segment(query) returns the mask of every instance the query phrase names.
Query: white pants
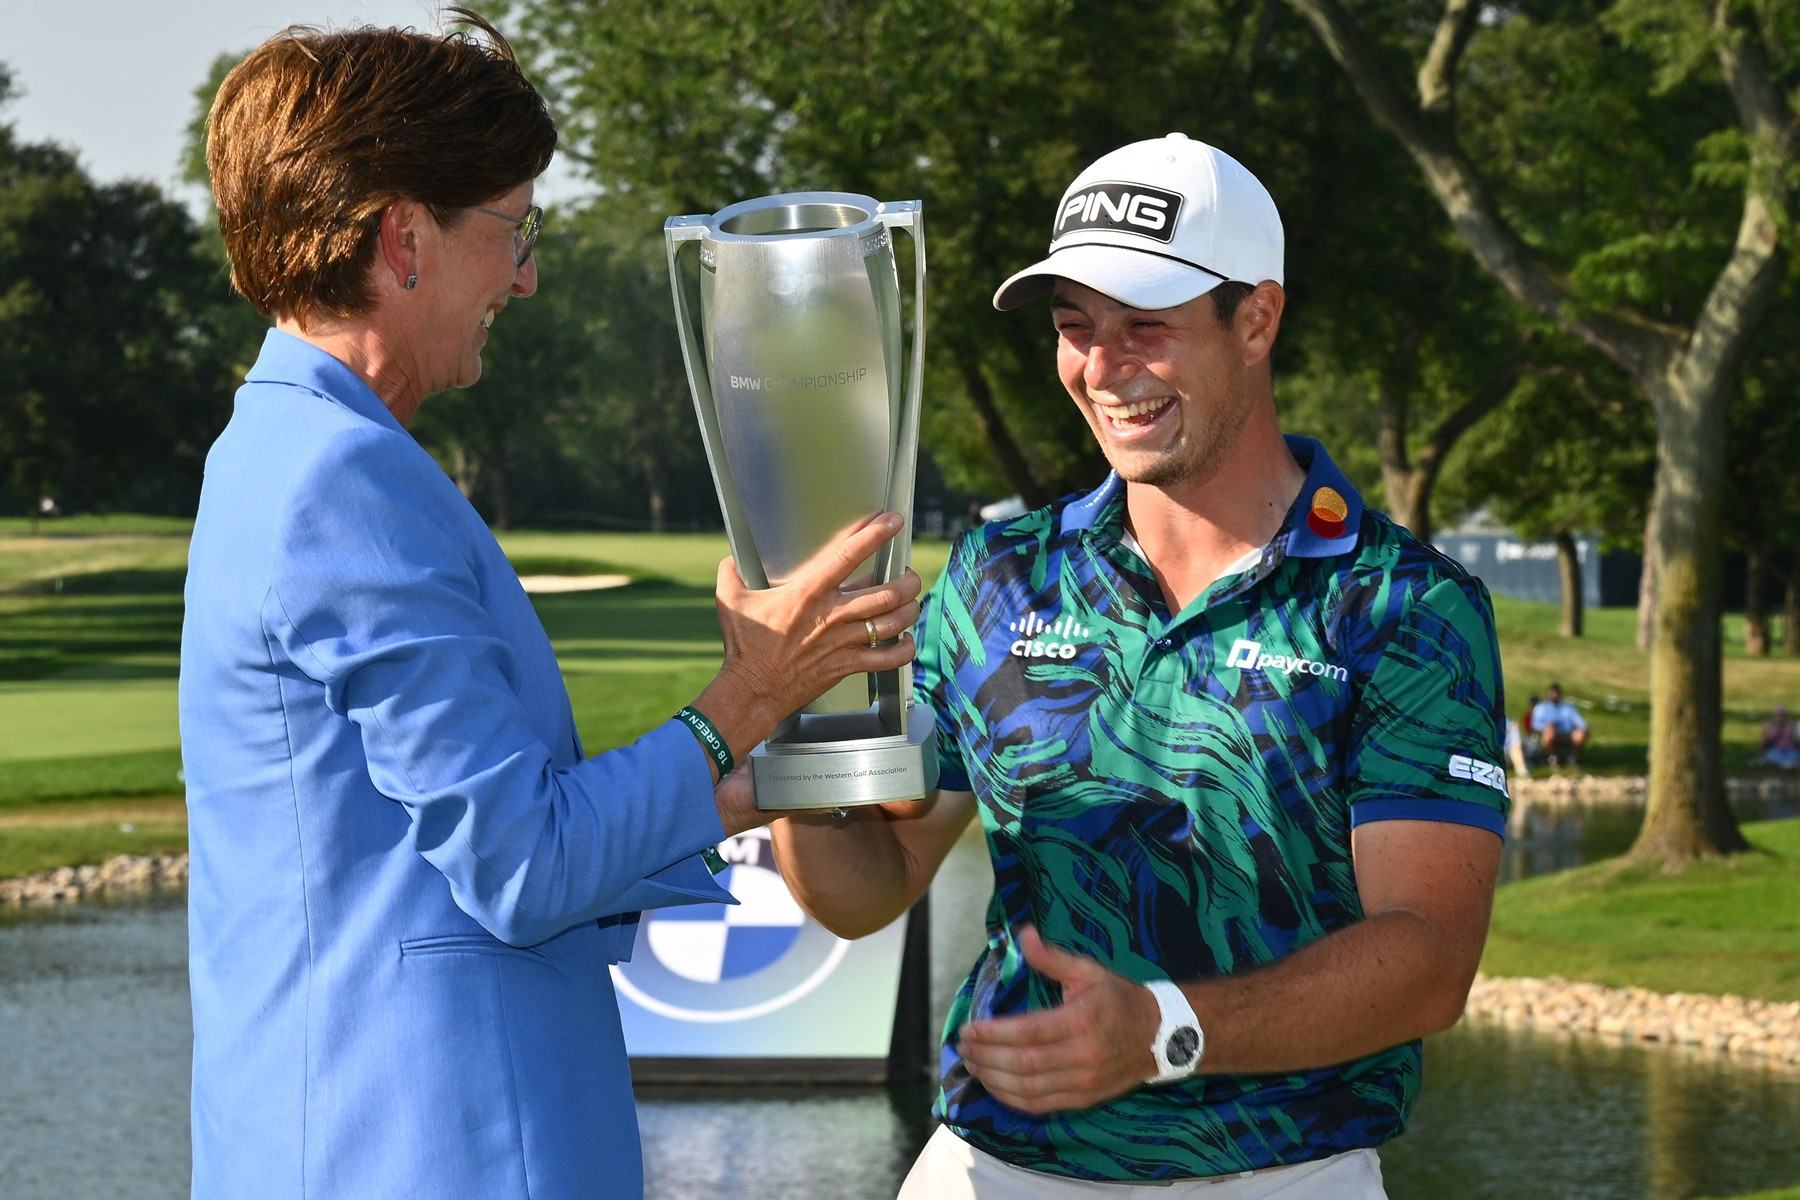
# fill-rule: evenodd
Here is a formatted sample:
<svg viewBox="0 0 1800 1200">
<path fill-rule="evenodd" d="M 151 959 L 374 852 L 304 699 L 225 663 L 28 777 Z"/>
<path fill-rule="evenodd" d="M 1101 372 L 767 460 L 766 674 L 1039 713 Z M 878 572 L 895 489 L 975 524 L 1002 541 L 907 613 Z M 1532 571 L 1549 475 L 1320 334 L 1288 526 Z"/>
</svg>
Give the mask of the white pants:
<svg viewBox="0 0 1800 1200">
<path fill-rule="evenodd" d="M 1088 1182 L 1016 1167 L 971 1146 L 941 1125 L 916 1161 L 900 1191 L 898 1200 L 1094 1200 L 1098 1197 L 1125 1200 L 1386 1200 L 1378 1157 L 1374 1149 L 1358 1149 L 1316 1161 L 1215 1180 L 1178 1180 L 1165 1183 Z"/>
</svg>

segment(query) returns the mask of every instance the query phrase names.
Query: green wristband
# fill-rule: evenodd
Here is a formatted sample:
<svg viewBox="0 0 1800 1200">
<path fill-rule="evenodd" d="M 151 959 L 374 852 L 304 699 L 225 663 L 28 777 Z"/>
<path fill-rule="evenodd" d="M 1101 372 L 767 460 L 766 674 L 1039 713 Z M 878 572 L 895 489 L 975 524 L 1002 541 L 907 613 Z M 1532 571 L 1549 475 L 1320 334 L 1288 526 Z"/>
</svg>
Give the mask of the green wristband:
<svg viewBox="0 0 1800 1200">
<path fill-rule="evenodd" d="M 735 761 L 727 743 L 709 719 L 689 705 L 674 715 L 690 728 L 702 746 L 718 767 L 722 778 L 733 770 Z"/>
</svg>

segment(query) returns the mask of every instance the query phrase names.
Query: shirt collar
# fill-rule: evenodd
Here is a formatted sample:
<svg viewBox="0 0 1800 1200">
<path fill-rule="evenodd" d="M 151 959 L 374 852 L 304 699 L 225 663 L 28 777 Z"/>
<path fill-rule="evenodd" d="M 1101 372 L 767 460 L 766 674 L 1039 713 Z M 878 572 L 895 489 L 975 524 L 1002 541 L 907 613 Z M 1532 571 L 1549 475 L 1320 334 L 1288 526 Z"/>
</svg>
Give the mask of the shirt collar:
<svg viewBox="0 0 1800 1200">
<path fill-rule="evenodd" d="M 1285 540 L 1284 556 L 1316 558 L 1334 556 L 1352 551 L 1359 541 L 1363 499 L 1316 439 L 1287 434 L 1284 439 L 1295 460 L 1307 471 L 1306 479 L 1275 541 Z M 1060 527 L 1064 536 L 1091 530 L 1104 530 L 1117 538 L 1124 525 L 1124 489 L 1122 479 L 1113 471 L 1097 489 L 1064 506 Z"/>
<path fill-rule="evenodd" d="M 366 418 L 398 431 L 405 429 L 368 385 L 345 364 L 319 347 L 277 329 L 269 328 L 259 356 L 245 377 L 246 383 L 272 383 L 296 386 L 309 390 Z"/>
<path fill-rule="evenodd" d="M 1297 462 L 1307 471 L 1307 477 L 1287 517 L 1285 554 L 1290 557 L 1324 558 L 1352 552 L 1358 544 L 1364 504 L 1358 491 L 1337 467 L 1318 440 L 1296 435 L 1286 435 L 1284 439 Z"/>
<path fill-rule="evenodd" d="M 1123 481 L 1116 471 L 1110 473 L 1098 488 L 1066 505 L 1061 516 L 1061 532 L 1067 536 L 1098 527 L 1110 527 L 1115 535 L 1123 528 Z"/>
</svg>

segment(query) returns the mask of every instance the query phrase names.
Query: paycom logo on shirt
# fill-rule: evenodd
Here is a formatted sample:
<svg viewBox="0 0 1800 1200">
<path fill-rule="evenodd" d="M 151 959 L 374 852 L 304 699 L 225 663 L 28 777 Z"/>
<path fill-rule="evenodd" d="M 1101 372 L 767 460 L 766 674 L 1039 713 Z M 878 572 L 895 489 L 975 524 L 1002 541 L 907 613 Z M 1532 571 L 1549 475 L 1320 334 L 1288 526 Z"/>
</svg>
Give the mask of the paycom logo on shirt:
<svg viewBox="0 0 1800 1200">
<path fill-rule="evenodd" d="M 1231 647 L 1225 665 L 1230 668 L 1268 672 L 1277 671 L 1292 676 L 1296 674 L 1318 676 L 1342 682 L 1348 680 L 1349 674 L 1347 668 L 1325 662 L 1265 651 L 1261 642 L 1246 639 L 1236 639 Z"/>
</svg>

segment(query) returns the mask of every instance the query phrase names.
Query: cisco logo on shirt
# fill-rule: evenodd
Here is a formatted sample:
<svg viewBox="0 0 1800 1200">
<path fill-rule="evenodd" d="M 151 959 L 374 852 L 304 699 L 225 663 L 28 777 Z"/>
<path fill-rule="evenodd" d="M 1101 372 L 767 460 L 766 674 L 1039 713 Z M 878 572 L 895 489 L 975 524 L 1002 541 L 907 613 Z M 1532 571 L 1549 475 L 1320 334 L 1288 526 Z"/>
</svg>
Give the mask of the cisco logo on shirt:
<svg viewBox="0 0 1800 1200">
<path fill-rule="evenodd" d="M 1009 624 L 1008 630 L 1021 635 L 1009 648 L 1009 653 L 1015 657 L 1071 660 L 1082 647 L 1075 639 L 1091 639 L 1094 631 L 1066 616 L 1053 622 L 1047 622 L 1034 613 L 1029 614 Z"/>
<path fill-rule="evenodd" d="M 1179 194 L 1138 184 L 1118 182 L 1102 182 L 1090 186 L 1066 198 L 1059 209 L 1052 243 L 1072 233 L 1084 230 L 1101 230 L 1132 234 L 1166 244 L 1172 242 L 1184 198 Z"/>
<path fill-rule="evenodd" d="M 1290 676 L 1298 674 L 1319 676 L 1341 682 L 1349 680 L 1348 668 L 1315 660 L 1265 652 L 1261 643 L 1246 639 L 1236 639 L 1231 647 L 1225 665 L 1229 668 L 1282 672 Z"/>
</svg>

